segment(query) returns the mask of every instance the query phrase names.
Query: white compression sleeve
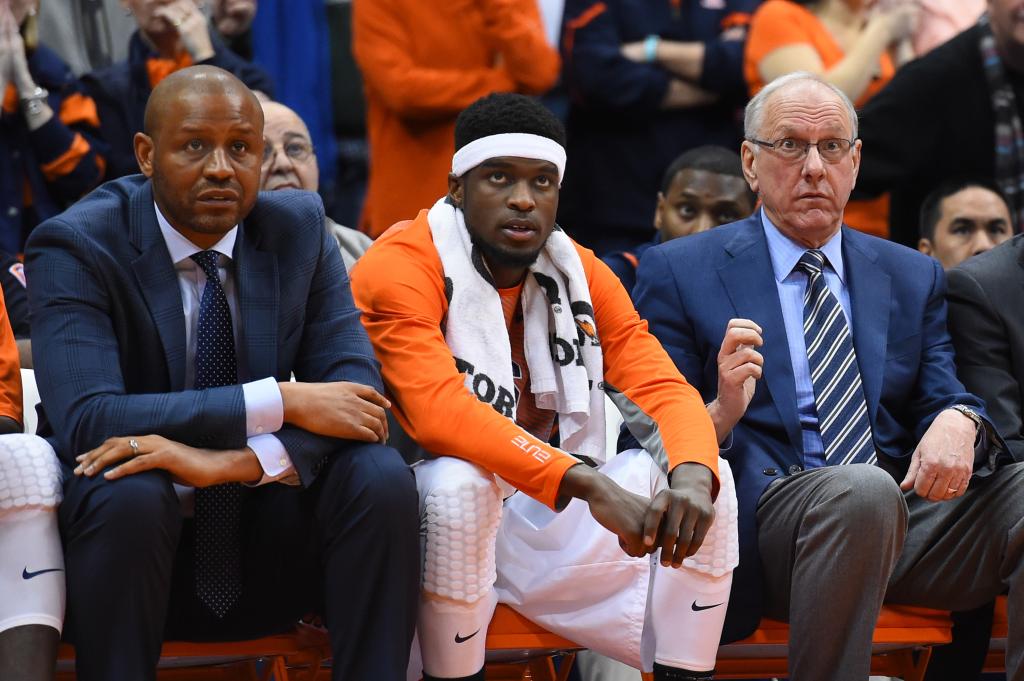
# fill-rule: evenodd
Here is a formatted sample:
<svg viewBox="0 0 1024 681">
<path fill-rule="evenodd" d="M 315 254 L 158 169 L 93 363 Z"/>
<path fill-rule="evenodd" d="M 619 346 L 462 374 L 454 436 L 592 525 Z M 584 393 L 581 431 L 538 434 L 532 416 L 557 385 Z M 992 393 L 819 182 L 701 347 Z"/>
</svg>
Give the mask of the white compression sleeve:
<svg viewBox="0 0 1024 681">
<path fill-rule="evenodd" d="M 65 605 L 65 587 L 63 555 L 58 531 L 56 508 L 32 508 L 6 511 L 0 514 L 0 631 L 28 624 L 43 624 L 61 632 Z"/>
<path fill-rule="evenodd" d="M 719 641 L 725 619 L 732 579 L 732 572 L 738 562 L 738 541 L 737 508 L 734 483 L 729 464 L 720 458 L 719 463 L 720 492 L 715 502 L 715 520 L 701 547 L 693 557 L 685 559 L 680 569 L 661 567 L 656 553 L 652 558 L 654 574 L 650 597 L 649 617 L 654 638 L 654 659 L 658 664 L 691 671 L 710 671 L 714 668 Z"/>
<path fill-rule="evenodd" d="M 12 434 L 0 436 L 0 631 L 27 624 L 43 624 L 61 631 L 65 604 L 65 588 L 63 554 L 59 535 L 56 509 L 61 499 L 61 476 L 55 453 L 45 440 L 32 435 Z"/>
</svg>

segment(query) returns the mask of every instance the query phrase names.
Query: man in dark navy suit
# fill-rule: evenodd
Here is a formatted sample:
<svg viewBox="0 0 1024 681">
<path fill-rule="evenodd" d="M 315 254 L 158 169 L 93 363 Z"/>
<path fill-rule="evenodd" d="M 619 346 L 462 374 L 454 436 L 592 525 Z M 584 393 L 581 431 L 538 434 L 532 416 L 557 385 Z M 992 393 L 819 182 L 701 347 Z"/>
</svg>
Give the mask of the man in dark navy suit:
<svg viewBox="0 0 1024 681">
<path fill-rule="evenodd" d="M 841 219 L 859 167 L 860 144 L 854 107 L 837 88 L 810 74 L 799 72 L 773 82 L 748 104 L 742 150 L 745 176 L 764 206 L 752 218 L 650 249 L 641 262 L 635 296 L 638 308 L 687 379 L 705 394 L 728 460 L 736 472 L 740 519 L 741 561 L 735 577 L 725 637 L 746 636 L 764 614 L 790 621 L 790 678 L 796 681 L 861 681 L 868 676 L 873 627 L 883 601 L 953 609 L 971 609 L 1008 590 L 1011 625 L 1007 661 L 1011 678 L 1023 679 L 1024 593 L 1021 559 L 1024 548 L 1024 467 L 1010 463 L 980 399 L 968 393 L 957 379 L 946 321 L 944 274 L 938 262 L 903 247 L 847 229 Z M 744 362 L 725 365 L 716 356 L 731 318 L 745 318 L 754 323 L 738 344 L 748 363 L 763 364 L 762 381 L 731 379 Z"/>
<path fill-rule="evenodd" d="M 76 646 L 78 678 L 97 681 L 153 679 L 163 638 L 218 640 L 252 637 L 290 629 L 308 611 L 323 611 L 332 642 L 334 679 L 403 679 L 414 626 L 419 573 L 417 500 L 412 475 L 395 451 L 382 445 L 388 432 L 379 368 L 352 301 L 337 245 L 323 227 L 323 207 L 315 194 L 296 191 L 257 195 L 264 143 L 261 104 L 239 80 L 218 68 L 201 66 L 173 73 L 154 90 L 134 149 L 142 174 L 108 183 L 34 232 L 26 253 L 38 381 L 45 413 L 40 424 L 66 466 L 65 500 L 60 510 L 68 584 L 67 635 Z"/>
</svg>

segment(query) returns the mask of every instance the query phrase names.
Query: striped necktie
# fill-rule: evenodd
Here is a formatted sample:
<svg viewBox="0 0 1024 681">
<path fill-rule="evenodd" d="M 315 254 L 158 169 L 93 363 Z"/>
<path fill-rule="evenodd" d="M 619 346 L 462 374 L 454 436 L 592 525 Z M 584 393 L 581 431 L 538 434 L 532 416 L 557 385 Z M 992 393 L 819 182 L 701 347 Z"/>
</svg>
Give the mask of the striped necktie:
<svg viewBox="0 0 1024 681">
<path fill-rule="evenodd" d="M 849 328 L 841 305 L 827 286 L 822 272 L 825 262 L 825 255 L 817 249 L 806 251 L 795 267 L 809 275 L 803 309 L 805 342 L 815 398 L 819 429 L 825 450 L 825 461 L 829 466 L 855 463 L 876 463 L 876 456 L 860 374 Z"/>
<path fill-rule="evenodd" d="M 236 482 L 197 489 L 195 499 L 196 544 L 195 549 L 195 575 L 197 596 L 217 617 L 223 617 L 241 595 L 241 506 L 242 486 Z M 217 251 L 207 250 L 190 256 L 206 274 L 206 283 L 201 297 L 196 332 L 195 389 L 200 390 L 236 384 L 238 380 L 233 328 L 227 298 L 219 277 Z"/>
</svg>

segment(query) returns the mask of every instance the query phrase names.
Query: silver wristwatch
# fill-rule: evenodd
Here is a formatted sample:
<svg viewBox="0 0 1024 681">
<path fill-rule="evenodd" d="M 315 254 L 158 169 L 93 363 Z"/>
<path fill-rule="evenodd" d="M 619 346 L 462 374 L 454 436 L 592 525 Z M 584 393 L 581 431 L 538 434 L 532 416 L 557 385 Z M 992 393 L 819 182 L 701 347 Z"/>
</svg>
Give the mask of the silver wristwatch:
<svg viewBox="0 0 1024 681">
<path fill-rule="evenodd" d="M 43 104 L 49 96 L 49 92 L 45 89 L 37 85 L 33 91 L 26 95 L 20 97 L 20 101 L 23 111 L 30 116 L 39 114 L 42 110 Z"/>
<path fill-rule="evenodd" d="M 950 406 L 950 408 L 959 412 L 973 421 L 976 428 L 976 433 L 982 429 L 983 425 L 983 420 L 979 414 L 972 408 L 968 406 L 960 404 Z"/>
</svg>

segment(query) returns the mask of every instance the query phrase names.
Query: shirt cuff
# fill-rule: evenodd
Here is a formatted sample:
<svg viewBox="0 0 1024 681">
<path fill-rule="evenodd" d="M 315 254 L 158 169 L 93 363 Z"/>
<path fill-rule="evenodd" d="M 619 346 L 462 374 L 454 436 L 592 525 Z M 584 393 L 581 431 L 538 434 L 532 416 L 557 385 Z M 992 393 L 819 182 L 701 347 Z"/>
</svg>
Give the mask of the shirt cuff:
<svg viewBox="0 0 1024 681">
<path fill-rule="evenodd" d="M 283 401 L 277 381 L 272 376 L 257 381 L 246 383 L 242 385 L 246 416 L 246 438 L 254 438 L 261 435 L 277 432 L 283 425 Z"/>
<path fill-rule="evenodd" d="M 249 438 L 246 445 L 254 452 L 263 470 L 263 476 L 255 486 L 259 486 L 272 482 L 280 482 L 293 485 L 298 484 L 298 478 L 292 461 L 282 442 L 275 435 L 267 434 Z"/>
</svg>

